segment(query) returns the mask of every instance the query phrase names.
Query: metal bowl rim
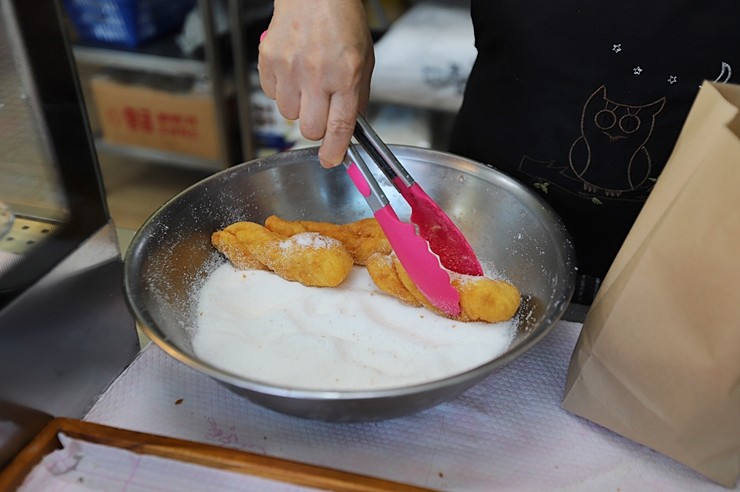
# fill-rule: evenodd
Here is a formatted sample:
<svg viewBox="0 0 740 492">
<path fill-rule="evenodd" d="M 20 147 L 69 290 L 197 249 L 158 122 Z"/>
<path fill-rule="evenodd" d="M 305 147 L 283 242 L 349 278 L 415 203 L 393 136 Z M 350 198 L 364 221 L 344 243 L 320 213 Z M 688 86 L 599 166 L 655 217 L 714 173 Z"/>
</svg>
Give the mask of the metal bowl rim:
<svg viewBox="0 0 740 492">
<path fill-rule="evenodd" d="M 288 398 L 329 401 L 390 398 L 413 395 L 466 384 L 471 385 L 528 351 L 551 331 L 563 315 L 575 289 L 575 252 L 569 235 L 558 216 L 544 200 L 536 195 L 526 192 L 542 206 L 553 220 L 554 232 L 563 236 L 564 260 L 566 268 L 570 273 L 566 278 L 560 303 L 550 307 L 538 326 L 536 333 L 492 360 L 458 374 L 427 382 L 411 385 L 370 390 L 331 390 L 292 388 L 249 379 L 196 359 L 167 341 L 145 309 L 140 308 L 136 303 L 135 268 L 138 264 L 136 250 L 144 244 L 149 229 L 163 211 L 186 196 L 211 182 L 221 179 L 226 175 L 250 166 L 257 171 L 266 162 L 272 166 L 292 164 L 298 159 L 315 158 L 317 147 L 288 151 L 266 158 L 245 162 L 213 174 L 196 183 L 174 196 L 155 211 L 136 232 L 125 255 L 124 284 L 127 304 L 136 317 L 143 333 L 161 349 L 180 362 L 223 383 L 257 393 Z M 494 171 L 511 187 L 523 193 L 527 189 L 516 180 L 487 165 L 456 155 L 434 150 L 400 145 L 390 145 L 395 155 L 425 161 L 429 164 L 447 167 L 443 164 L 449 160 L 456 164 L 456 168 L 482 178 L 484 172 Z M 463 169 L 458 168 L 460 163 L 465 164 Z M 438 159 L 429 161 L 430 157 Z"/>
</svg>

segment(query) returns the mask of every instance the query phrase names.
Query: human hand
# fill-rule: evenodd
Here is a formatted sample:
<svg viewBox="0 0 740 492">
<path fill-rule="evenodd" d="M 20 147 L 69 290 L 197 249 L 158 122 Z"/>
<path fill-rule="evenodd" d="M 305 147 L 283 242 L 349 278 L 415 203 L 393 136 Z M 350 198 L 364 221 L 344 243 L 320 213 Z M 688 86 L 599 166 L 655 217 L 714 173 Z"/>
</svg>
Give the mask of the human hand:
<svg viewBox="0 0 740 492">
<path fill-rule="evenodd" d="M 364 111 L 369 98 L 370 83 L 374 62 L 374 52 L 362 0 L 275 0 L 273 16 L 266 35 L 260 44 L 258 66 L 262 89 L 268 97 L 275 99 L 281 115 L 290 120 L 299 119 L 299 129 L 305 138 L 315 141 L 322 140 L 318 155 L 322 166 L 333 167 L 341 163 L 350 142 L 358 112 Z"/>
</svg>

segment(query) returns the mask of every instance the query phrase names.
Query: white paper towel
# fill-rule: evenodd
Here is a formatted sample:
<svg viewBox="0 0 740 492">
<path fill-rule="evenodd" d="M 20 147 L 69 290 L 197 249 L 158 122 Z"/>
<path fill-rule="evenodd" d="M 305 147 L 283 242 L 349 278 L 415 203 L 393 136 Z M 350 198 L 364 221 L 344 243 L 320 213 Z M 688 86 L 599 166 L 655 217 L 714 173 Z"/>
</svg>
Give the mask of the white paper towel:
<svg viewBox="0 0 740 492">
<path fill-rule="evenodd" d="M 207 490 L 217 490 L 221 492 L 266 491 L 275 492 L 308 492 L 318 490 L 312 487 L 304 487 L 225 470 L 150 455 L 140 454 L 124 449 L 82 441 L 60 434 L 61 448 L 45 456 L 26 478 L 17 492 L 44 492 L 53 491 L 76 492 L 104 491 L 109 492 L 159 492 L 166 491 L 189 492 L 201 492 Z"/>
<path fill-rule="evenodd" d="M 649 490 L 692 491 L 725 489 L 669 458 L 561 410 L 560 403 L 568 365 L 581 325 L 562 321 L 550 334 L 529 351 L 454 400 L 415 415 L 387 421 L 362 424 L 334 424 L 299 419 L 261 408 L 210 378 L 181 364 L 151 343 L 93 406 L 85 420 L 128 429 L 209 443 L 441 490 L 470 491 L 512 490 Z"/>
</svg>

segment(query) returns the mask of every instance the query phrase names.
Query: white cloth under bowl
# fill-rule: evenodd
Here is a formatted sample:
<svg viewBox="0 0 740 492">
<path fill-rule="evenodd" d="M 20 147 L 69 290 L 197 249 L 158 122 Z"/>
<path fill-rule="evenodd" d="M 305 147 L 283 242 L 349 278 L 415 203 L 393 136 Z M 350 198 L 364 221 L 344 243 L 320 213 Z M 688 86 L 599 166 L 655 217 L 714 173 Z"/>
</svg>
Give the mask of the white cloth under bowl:
<svg viewBox="0 0 740 492">
<path fill-rule="evenodd" d="M 615 490 L 727 491 L 704 477 L 666 457 L 563 410 L 560 405 L 569 360 L 582 325 L 562 321 L 534 348 L 452 401 L 408 417 L 374 423 L 352 424 L 323 423 L 287 416 L 259 407 L 212 379 L 176 361 L 151 343 L 105 393 L 86 416 L 86 420 L 129 429 L 197 441 L 373 476 L 439 490 L 472 491 L 513 490 L 521 491 L 564 490 L 574 491 Z"/>
</svg>

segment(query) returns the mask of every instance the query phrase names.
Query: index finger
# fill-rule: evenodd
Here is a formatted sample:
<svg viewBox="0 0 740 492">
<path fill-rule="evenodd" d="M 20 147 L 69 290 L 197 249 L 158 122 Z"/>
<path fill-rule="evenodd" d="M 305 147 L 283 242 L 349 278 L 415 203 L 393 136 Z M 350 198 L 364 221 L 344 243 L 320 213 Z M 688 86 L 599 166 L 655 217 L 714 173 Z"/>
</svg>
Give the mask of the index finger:
<svg viewBox="0 0 740 492">
<path fill-rule="evenodd" d="M 351 141 L 355 126 L 358 109 L 357 99 L 348 95 L 344 95 L 339 93 L 334 93 L 331 97 L 329 105 L 329 110 L 326 131 L 323 140 L 319 149 L 319 159 L 322 166 L 327 168 L 334 167 L 342 163 L 346 152 Z"/>
</svg>

